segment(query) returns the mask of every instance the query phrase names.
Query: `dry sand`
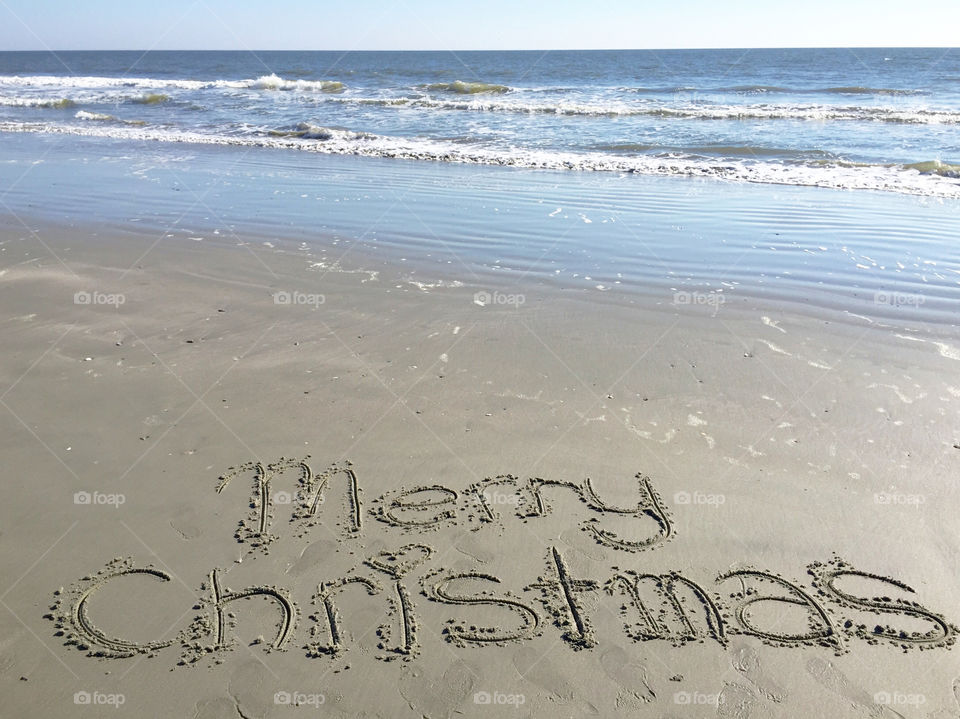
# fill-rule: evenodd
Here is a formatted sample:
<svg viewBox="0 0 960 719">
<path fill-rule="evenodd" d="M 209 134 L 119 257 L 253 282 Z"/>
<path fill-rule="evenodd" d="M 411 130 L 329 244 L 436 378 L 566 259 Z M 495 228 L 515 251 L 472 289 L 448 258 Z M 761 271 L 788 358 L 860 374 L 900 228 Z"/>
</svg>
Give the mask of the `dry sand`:
<svg viewBox="0 0 960 719">
<path fill-rule="evenodd" d="M 539 286 L 419 286 L 397 268 L 352 255 L 341 263 L 251 246 L 222 246 L 137 236 L 91 238 L 89 231 L 39 226 L 37 235 L 7 227 L 1 239 L 0 453 L 5 474 L 0 541 L 0 681 L 3 716 L 344 717 L 722 716 L 727 717 L 954 717 L 960 715 L 960 656 L 952 645 L 960 615 L 957 502 L 960 341 L 929 327 L 890 326 L 846 314 L 734 299 L 717 308 Z M 477 291 L 524 295 L 522 305 L 475 303 Z M 321 294 L 314 304 L 276 304 L 276 292 Z"/>
</svg>

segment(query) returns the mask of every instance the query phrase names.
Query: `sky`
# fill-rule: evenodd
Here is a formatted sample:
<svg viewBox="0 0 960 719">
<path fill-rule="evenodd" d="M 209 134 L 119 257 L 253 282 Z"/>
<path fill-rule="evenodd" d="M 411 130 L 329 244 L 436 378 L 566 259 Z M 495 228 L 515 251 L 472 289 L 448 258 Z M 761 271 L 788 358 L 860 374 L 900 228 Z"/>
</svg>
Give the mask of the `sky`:
<svg viewBox="0 0 960 719">
<path fill-rule="evenodd" d="M 774 47 L 953 46 L 960 44 L 960 0 L 483 0 L 338 0 L 150 0 L 0 0 L 0 50 L 137 49 L 331 50 L 606 49 L 643 48 Z"/>
</svg>

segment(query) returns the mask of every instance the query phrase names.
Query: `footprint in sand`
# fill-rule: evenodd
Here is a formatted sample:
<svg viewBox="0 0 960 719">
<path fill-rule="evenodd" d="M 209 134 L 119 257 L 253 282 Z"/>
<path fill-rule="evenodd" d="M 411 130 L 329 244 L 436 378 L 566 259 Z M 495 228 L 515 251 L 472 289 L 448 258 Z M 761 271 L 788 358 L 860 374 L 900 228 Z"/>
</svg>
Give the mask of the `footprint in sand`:
<svg viewBox="0 0 960 719">
<path fill-rule="evenodd" d="M 463 715 L 466 704 L 471 701 L 479 678 L 483 675 L 479 668 L 458 660 L 448 667 L 441 676 L 435 675 L 419 664 L 412 664 L 402 675 L 399 682 L 398 691 L 413 712 L 420 716 L 438 719 L 455 715 Z"/>
<path fill-rule="evenodd" d="M 806 667 L 808 674 L 823 686 L 845 699 L 864 714 L 871 717 L 902 717 L 904 716 L 886 706 L 875 704 L 872 696 L 862 689 L 856 686 L 838 669 L 828 660 L 821 658 L 815 658 L 808 661 Z"/>
<path fill-rule="evenodd" d="M 605 556 L 603 549 L 596 541 L 586 534 L 581 529 L 578 528 L 574 529 L 567 529 L 561 532 L 560 537 L 560 541 L 576 556 L 581 556 L 593 561 L 601 561 Z"/>
<path fill-rule="evenodd" d="M 265 672 L 263 664 L 252 659 L 244 662 L 231 674 L 228 689 L 228 701 L 233 711 L 232 715 L 235 719 L 240 716 L 251 717 L 257 717 L 266 716 L 274 709 L 273 694 L 272 678 L 269 673 Z M 221 703 L 212 703 L 211 709 L 221 709 Z M 210 716 L 220 716 L 215 713 Z"/>
<path fill-rule="evenodd" d="M 195 539 L 201 536 L 204 530 L 204 523 L 195 507 L 191 505 L 182 504 L 175 508 L 171 513 L 170 525 L 177 533 L 182 540 L 187 541 Z"/>
<path fill-rule="evenodd" d="M 748 686 L 740 684 L 727 683 L 720 693 L 717 708 L 717 717 L 736 719 L 748 719 L 752 717 L 760 717 L 765 715 L 765 711 L 758 711 L 759 696 Z"/>
<path fill-rule="evenodd" d="M 602 654 L 600 658 L 600 665 L 607 677 L 616 683 L 620 689 L 616 701 L 617 710 L 637 710 L 656 699 L 657 694 L 650 686 L 647 680 L 647 670 L 642 664 L 632 661 L 630 656 L 622 647 L 615 646 Z"/>
<path fill-rule="evenodd" d="M 553 700 L 571 709 L 571 716 L 598 715 L 598 709 L 588 702 L 577 698 L 578 687 L 574 686 L 568 672 L 563 671 L 540 651 L 525 647 L 516 652 L 513 657 L 514 666 L 523 679 L 540 687 L 548 692 Z"/>
<path fill-rule="evenodd" d="M 778 685 L 764 674 L 760 666 L 759 656 L 755 648 L 748 645 L 733 646 L 733 656 L 731 660 L 733 667 L 752 683 L 762 696 L 768 700 L 777 703 L 782 702 L 786 696 L 786 692 Z"/>
<path fill-rule="evenodd" d="M 458 552 L 482 564 L 487 564 L 497 560 L 497 553 L 489 545 L 489 541 L 482 537 L 478 538 L 473 534 L 463 537 L 454 543 L 454 547 Z"/>
<path fill-rule="evenodd" d="M 241 716 L 251 716 L 231 698 L 220 698 L 205 700 L 196 703 L 193 719 L 236 719 Z"/>
</svg>

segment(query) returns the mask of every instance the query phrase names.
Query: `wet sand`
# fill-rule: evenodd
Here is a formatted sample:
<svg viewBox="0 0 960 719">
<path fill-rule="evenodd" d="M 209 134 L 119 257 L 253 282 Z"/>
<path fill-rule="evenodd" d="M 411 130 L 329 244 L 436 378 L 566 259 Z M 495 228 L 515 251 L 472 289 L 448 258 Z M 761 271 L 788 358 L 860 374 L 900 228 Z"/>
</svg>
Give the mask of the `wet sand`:
<svg viewBox="0 0 960 719">
<path fill-rule="evenodd" d="M 318 710 L 327 716 L 800 716 L 956 716 L 960 708 L 955 640 L 960 583 L 955 573 L 960 341 L 950 325 L 890 323 L 841 311 L 812 313 L 769 300 L 654 302 L 535 282 L 480 286 L 415 275 L 399 264 L 355 253 L 339 264 L 311 253 L 138 234 L 9 221 L 0 236 L 2 331 L 0 449 L 7 478 L 2 510 L 0 683 L 6 716 L 151 715 L 211 717 L 293 716 Z"/>
</svg>

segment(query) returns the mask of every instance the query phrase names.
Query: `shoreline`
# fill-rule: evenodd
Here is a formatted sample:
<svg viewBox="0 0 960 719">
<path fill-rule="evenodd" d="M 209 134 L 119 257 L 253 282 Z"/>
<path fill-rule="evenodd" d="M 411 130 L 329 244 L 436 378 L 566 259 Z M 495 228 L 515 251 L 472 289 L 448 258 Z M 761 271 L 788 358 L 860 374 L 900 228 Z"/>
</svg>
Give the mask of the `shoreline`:
<svg viewBox="0 0 960 719">
<path fill-rule="evenodd" d="M 513 295 L 528 283 L 582 292 L 604 302 L 699 306 L 711 311 L 737 305 L 791 304 L 811 317 L 872 321 L 905 329 L 915 326 L 947 336 L 958 327 L 955 307 L 960 291 L 960 257 L 951 227 L 960 225 L 960 204 L 936 198 L 889 197 L 880 192 L 841 192 L 815 188 L 739 185 L 699 179 L 579 176 L 543 171 L 398 163 L 370 158 L 322 156 L 306 161 L 268 151 L 210 151 L 174 156 L 124 144 L 73 146 L 68 152 L 31 143 L 10 150 L 11 164 L 0 167 L 0 174 L 14 182 L 6 206 L 29 224 L 97 232 L 105 240 L 130 233 L 159 242 L 184 240 L 210 244 L 240 244 L 315 256 L 320 263 L 342 259 L 354 269 L 396 269 L 395 275 L 426 285 L 460 283 Z M 51 181 L 57 193 L 41 206 L 35 198 L 48 195 Z M 42 164 L 20 166 L 39 152 Z M 89 163 L 89 152 L 100 153 L 100 162 Z M 6 225 L 17 231 L 20 222 L 10 217 Z"/>
</svg>

